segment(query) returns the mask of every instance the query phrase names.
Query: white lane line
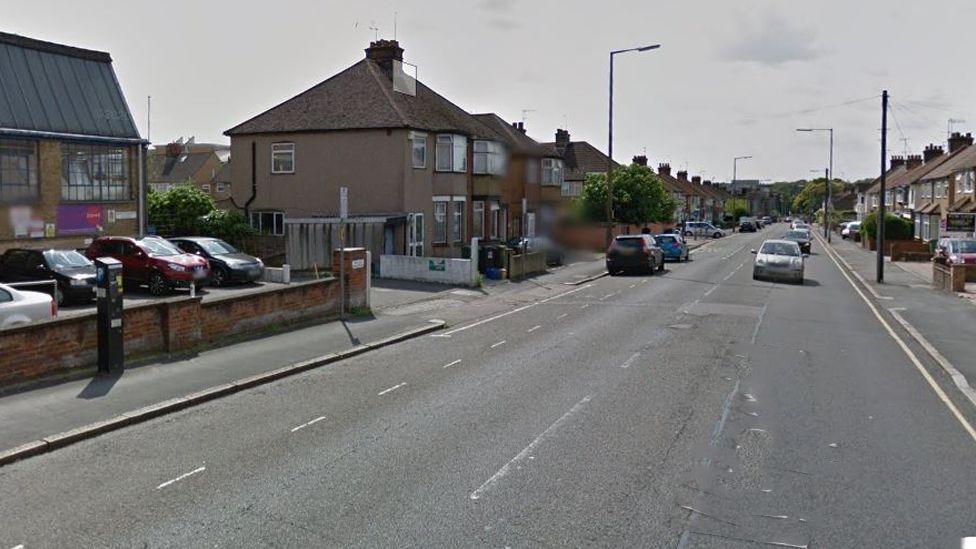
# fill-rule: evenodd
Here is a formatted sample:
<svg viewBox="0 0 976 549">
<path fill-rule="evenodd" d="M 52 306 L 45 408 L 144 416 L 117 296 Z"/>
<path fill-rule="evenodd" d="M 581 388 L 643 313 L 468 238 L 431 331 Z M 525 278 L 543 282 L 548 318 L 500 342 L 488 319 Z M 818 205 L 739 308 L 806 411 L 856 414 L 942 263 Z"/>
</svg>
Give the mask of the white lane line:
<svg viewBox="0 0 976 549">
<path fill-rule="evenodd" d="M 401 383 L 386 389 L 378 393 L 377 396 L 382 396 L 393 391 L 403 387 L 407 385 L 407 384 L 408 383 L 405 382 Z"/>
<path fill-rule="evenodd" d="M 589 307 L 591 305 L 588 303 L 581 305 L 581 309 L 585 309 Z"/>
<path fill-rule="evenodd" d="M 861 298 L 884 328 L 891 338 L 895 340 L 898 345 L 914 365 L 933 391 L 976 443 L 976 431 L 934 379 L 911 349 L 898 335 L 880 313 L 875 305 L 867 297 L 842 267 L 835 257 L 836 253 L 827 246 L 822 246 L 828 256 L 855 291 Z M 817 238 L 823 242 L 818 234 Z"/>
<path fill-rule="evenodd" d="M 755 344 L 757 337 L 765 315 L 768 307 L 768 298 L 766 302 L 765 302 L 757 320 L 757 322 L 752 335 L 752 344 Z"/>
<path fill-rule="evenodd" d="M 569 315 L 567 314 L 569 313 L 563 313 L 556 317 L 557 320 L 561 319 Z"/>
<path fill-rule="evenodd" d="M 530 333 L 536 330 L 541 328 L 541 325 L 537 325 L 533 327 L 527 330 L 526 329 L 526 333 Z"/>
<path fill-rule="evenodd" d="M 638 353 L 635 353 L 622 364 L 621 363 L 620 368 L 628 368 L 638 358 L 640 357 L 641 353 L 637 352 Z"/>
<path fill-rule="evenodd" d="M 536 306 L 592 287 L 592 283 L 578 288 L 532 303 L 514 309 L 476 322 L 468 325 L 453 329 L 440 335 L 444 337 L 450 336 L 456 333 L 470 329 L 493 321 L 528 309 Z"/>
<path fill-rule="evenodd" d="M 526 447 L 508 462 L 477 489 L 470 494 L 469 498 L 473 500 L 477 500 L 490 488 L 501 479 L 508 475 L 511 471 L 512 467 L 524 459 L 537 447 L 543 442 L 548 435 L 564 423 L 592 398 L 590 394 L 574 405 L 571 409 L 558 419 L 537 437 Z"/>
<path fill-rule="evenodd" d="M 893 308 L 888 310 L 892 315 L 903 327 L 922 346 L 953 380 L 958 389 L 976 406 L 976 393 L 969 384 L 967 379 L 912 325 L 897 311 L 905 309 L 903 308 Z"/>
<path fill-rule="evenodd" d="M 490 346 L 492 349 L 502 345 L 506 343 L 506 340 L 502 340 L 500 341 L 495 343 Z"/>
<path fill-rule="evenodd" d="M 453 366 L 458 364 L 462 362 L 462 359 L 457 359 L 443 366 L 445 369 Z"/>
<path fill-rule="evenodd" d="M 24 549 L 24 545 L 22 544 L 15 546 L 10 549 Z M 965 545 L 964 548 L 965 549 Z"/>
<path fill-rule="evenodd" d="M 195 474 L 205 471 L 206 467 L 202 465 L 201 467 L 172 479 L 161 484 L 157 486 L 157 489 L 161 489 Z"/>
<path fill-rule="evenodd" d="M 706 291 L 702 297 L 706 297 L 712 293 L 719 287 L 718 285 L 714 285 L 707 291 Z"/>
<path fill-rule="evenodd" d="M 290 432 L 294 433 L 295 432 L 314 424 L 326 418 L 324 416 L 320 416 L 310 421 L 292 428 Z"/>
</svg>

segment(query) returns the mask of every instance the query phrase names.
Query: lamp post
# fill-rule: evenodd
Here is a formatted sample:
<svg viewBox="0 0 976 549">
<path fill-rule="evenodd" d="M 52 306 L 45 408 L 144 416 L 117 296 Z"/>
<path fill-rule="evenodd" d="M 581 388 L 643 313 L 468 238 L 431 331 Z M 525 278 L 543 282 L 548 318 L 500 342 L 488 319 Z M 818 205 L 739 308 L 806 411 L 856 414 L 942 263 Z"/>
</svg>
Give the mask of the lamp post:
<svg viewBox="0 0 976 549">
<path fill-rule="evenodd" d="M 612 172 L 613 140 L 613 99 L 614 83 L 613 79 L 614 73 L 614 56 L 620 54 L 630 52 L 643 52 L 660 48 L 660 43 L 646 46 L 610 51 L 609 91 L 608 141 L 608 148 L 607 183 L 606 187 L 607 191 L 605 203 L 605 215 L 608 223 L 607 228 L 607 245 L 609 245 L 612 239 L 612 227 L 610 223 L 612 220 Z"/>
<path fill-rule="evenodd" d="M 732 185 L 734 186 L 737 179 L 737 162 L 740 160 L 751 159 L 754 157 L 750 156 L 740 156 L 734 157 L 733 162 L 733 168 Z"/>
<path fill-rule="evenodd" d="M 833 128 L 799 128 L 795 131 L 802 132 L 829 132 L 829 150 L 828 167 L 826 183 L 826 190 L 824 204 L 824 236 L 830 243 L 831 237 L 829 230 L 830 223 L 829 212 L 829 208 L 831 197 L 831 186 L 833 171 L 833 150 L 834 132 Z"/>
</svg>

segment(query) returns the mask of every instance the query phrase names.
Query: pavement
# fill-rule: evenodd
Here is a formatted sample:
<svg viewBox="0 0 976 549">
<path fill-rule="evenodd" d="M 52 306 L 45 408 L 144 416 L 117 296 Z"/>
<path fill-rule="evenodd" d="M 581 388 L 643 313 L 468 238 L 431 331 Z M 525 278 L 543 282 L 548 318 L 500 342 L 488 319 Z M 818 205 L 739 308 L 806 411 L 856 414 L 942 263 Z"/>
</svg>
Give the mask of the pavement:
<svg viewBox="0 0 976 549">
<path fill-rule="evenodd" d="M 756 233 L 722 238 L 696 251 L 690 263 L 670 264 L 664 275 L 604 277 L 571 287 L 577 267 L 491 295 L 472 300 L 428 312 L 449 321 L 446 329 L 232 395 L 0 468 L 0 547 L 107 546 L 313 546 L 888 547 L 959 547 L 961 538 L 976 535 L 971 513 L 976 506 L 976 412 L 945 373 L 892 321 L 884 306 L 817 243 L 808 262 L 804 286 L 752 281 L 750 249 L 784 229 L 781 224 Z M 384 308 L 379 317 L 447 298 L 442 297 Z M 241 355 L 241 363 L 268 362 L 267 356 Z"/>
</svg>

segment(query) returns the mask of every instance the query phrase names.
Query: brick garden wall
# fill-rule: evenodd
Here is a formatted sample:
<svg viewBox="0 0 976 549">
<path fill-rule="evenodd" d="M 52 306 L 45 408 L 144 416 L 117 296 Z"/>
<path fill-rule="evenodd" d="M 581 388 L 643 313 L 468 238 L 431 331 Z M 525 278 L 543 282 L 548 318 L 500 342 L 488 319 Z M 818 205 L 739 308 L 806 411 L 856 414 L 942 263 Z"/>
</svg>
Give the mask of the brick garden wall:
<svg viewBox="0 0 976 549">
<path fill-rule="evenodd" d="M 606 224 L 595 224 L 564 225 L 558 228 L 553 238 L 566 248 L 600 251 L 606 251 Z M 613 236 L 625 234 L 640 234 L 644 226 L 640 225 L 612 224 Z M 658 234 L 674 226 L 671 224 L 651 223 L 647 225 L 652 234 Z"/>
<path fill-rule="evenodd" d="M 339 314 L 339 281 L 337 277 L 283 286 L 266 287 L 257 291 L 204 301 L 199 297 L 175 297 L 155 300 L 125 308 L 123 314 L 124 347 L 127 359 L 184 352 L 260 333 L 274 327 L 330 317 Z M 0 331 L 0 387 L 77 370 L 92 370 L 97 364 L 97 336 L 96 313 L 52 320 Z M 365 262 L 365 250 L 347 250 L 346 264 L 348 307 L 360 307 L 366 304 L 366 268 L 353 269 L 353 263 L 358 260 Z M 335 253 L 333 269 L 338 277 L 339 265 Z"/>
</svg>

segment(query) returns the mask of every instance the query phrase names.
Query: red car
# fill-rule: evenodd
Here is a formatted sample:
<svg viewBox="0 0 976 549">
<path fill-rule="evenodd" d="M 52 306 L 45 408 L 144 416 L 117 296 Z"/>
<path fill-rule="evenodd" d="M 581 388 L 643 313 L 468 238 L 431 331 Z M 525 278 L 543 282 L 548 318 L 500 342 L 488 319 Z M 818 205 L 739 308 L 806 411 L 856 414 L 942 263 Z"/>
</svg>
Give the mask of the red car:
<svg viewBox="0 0 976 549">
<path fill-rule="evenodd" d="M 951 264 L 976 265 L 976 239 L 964 238 L 943 238 L 938 241 L 936 252 L 943 256 Z"/>
<path fill-rule="evenodd" d="M 163 238 L 150 236 L 141 238 L 121 237 L 102 237 L 95 239 L 85 252 L 86 257 L 93 260 L 99 257 L 111 257 L 122 262 L 124 279 L 136 284 L 146 284 L 152 295 L 161 295 L 175 287 L 188 287 L 194 283 L 198 289 L 206 283 L 210 273 L 209 265 L 206 259 L 193 254 L 186 253 Z"/>
</svg>

